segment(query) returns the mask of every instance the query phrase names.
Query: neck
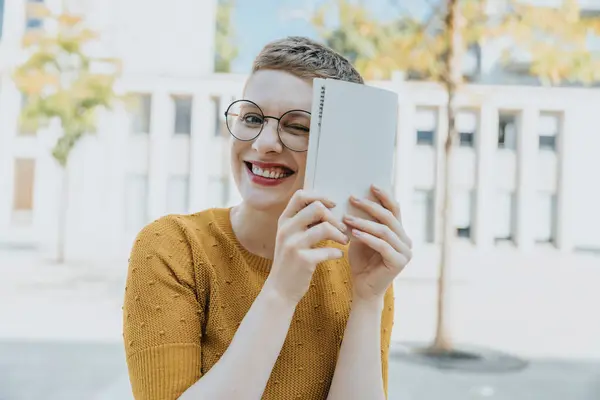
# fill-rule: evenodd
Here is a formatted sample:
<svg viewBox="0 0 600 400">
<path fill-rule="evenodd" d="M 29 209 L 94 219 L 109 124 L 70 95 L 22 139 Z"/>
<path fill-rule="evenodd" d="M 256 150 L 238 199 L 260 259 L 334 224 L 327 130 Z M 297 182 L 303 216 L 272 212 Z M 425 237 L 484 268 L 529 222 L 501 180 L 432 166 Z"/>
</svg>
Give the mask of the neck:
<svg viewBox="0 0 600 400">
<path fill-rule="evenodd" d="M 269 259 L 273 259 L 277 230 L 278 220 L 280 216 L 281 212 L 267 211 L 253 209 L 243 202 L 239 205 L 232 208 L 231 215 L 231 224 L 238 241 L 251 253 Z"/>
</svg>

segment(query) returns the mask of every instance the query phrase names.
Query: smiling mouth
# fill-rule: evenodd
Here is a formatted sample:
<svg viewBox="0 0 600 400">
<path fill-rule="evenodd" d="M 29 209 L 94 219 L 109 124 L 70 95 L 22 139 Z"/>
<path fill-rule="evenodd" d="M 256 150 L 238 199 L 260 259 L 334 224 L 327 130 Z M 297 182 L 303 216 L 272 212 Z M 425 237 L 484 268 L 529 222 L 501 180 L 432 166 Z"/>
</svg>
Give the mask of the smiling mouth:
<svg viewBox="0 0 600 400">
<path fill-rule="evenodd" d="M 272 179 L 275 180 L 280 179 L 284 179 L 294 174 L 295 172 L 287 167 L 281 166 L 265 168 L 262 168 L 250 162 L 244 162 L 249 171 L 254 175 L 268 179 Z"/>
</svg>

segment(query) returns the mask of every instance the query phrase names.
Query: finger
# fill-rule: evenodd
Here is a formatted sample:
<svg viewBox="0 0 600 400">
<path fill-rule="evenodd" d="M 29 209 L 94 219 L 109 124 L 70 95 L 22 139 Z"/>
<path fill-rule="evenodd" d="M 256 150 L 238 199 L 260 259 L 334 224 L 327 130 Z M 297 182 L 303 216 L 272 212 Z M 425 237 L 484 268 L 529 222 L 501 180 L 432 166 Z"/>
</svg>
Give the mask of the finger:
<svg viewBox="0 0 600 400">
<path fill-rule="evenodd" d="M 412 248 L 412 241 L 408 235 L 407 235 L 402 222 L 402 214 L 400 204 L 388 193 L 376 185 L 372 185 L 372 190 L 376 197 L 381 203 L 383 207 L 390 211 L 396 218 L 399 222 L 398 230 L 394 230 L 400 237 L 403 242 L 407 244 L 409 248 Z"/>
<path fill-rule="evenodd" d="M 315 201 L 300 211 L 293 219 L 293 224 L 304 230 L 313 225 L 323 222 L 328 222 L 342 232 L 346 232 L 346 228 L 342 221 L 334 216 L 330 209 L 325 206 L 321 201 Z"/>
<path fill-rule="evenodd" d="M 320 201 L 324 205 L 329 208 L 335 207 L 335 203 L 325 197 L 310 193 L 303 190 L 299 190 L 294 193 L 291 199 L 281 216 L 283 218 L 290 218 L 297 214 L 301 210 L 316 201 Z"/>
<path fill-rule="evenodd" d="M 321 262 L 338 259 L 342 258 L 344 255 L 343 251 L 337 248 L 325 247 L 310 249 L 304 250 L 303 256 L 304 256 L 306 260 L 312 264 L 317 264 Z"/>
<path fill-rule="evenodd" d="M 299 240 L 298 245 L 302 247 L 311 247 L 322 241 L 331 240 L 339 243 L 343 245 L 348 244 L 349 238 L 328 222 L 323 222 L 310 228 L 304 232 Z"/>
<path fill-rule="evenodd" d="M 344 217 L 344 219 L 348 226 L 370 234 L 384 240 L 393 247 L 396 251 L 406 255 L 410 259 L 412 256 L 412 252 L 408 245 L 404 243 L 396 233 L 392 231 L 390 227 L 380 223 L 348 215 Z"/>
<path fill-rule="evenodd" d="M 375 196 L 381 203 L 384 208 L 390 211 L 395 218 L 401 221 L 401 214 L 400 210 L 399 203 L 393 200 L 390 194 L 386 192 L 382 189 L 375 185 L 374 184 L 371 188 Z"/>
<path fill-rule="evenodd" d="M 384 260 L 384 265 L 392 269 L 396 273 L 400 272 L 405 267 L 409 260 L 409 258 L 393 249 L 391 245 L 385 241 L 377 237 L 365 232 L 356 229 L 352 229 L 352 235 L 366 245 L 381 255 Z"/>
<path fill-rule="evenodd" d="M 359 199 L 353 196 L 350 199 L 354 206 L 364 211 L 381 223 L 386 225 L 410 248 L 412 248 L 412 241 L 406 233 L 402 224 L 390 210 L 385 208 L 380 204 L 368 199 Z"/>
</svg>

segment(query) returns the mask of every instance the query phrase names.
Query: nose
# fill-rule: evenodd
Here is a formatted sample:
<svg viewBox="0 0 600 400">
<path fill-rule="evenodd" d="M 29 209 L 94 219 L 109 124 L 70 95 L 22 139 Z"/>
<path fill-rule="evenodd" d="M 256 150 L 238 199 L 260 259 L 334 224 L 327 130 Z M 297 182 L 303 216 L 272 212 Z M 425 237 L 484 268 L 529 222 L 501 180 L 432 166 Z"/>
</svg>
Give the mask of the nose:
<svg viewBox="0 0 600 400">
<path fill-rule="evenodd" d="M 283 147 L 280 141 L 279 136 L 277 130 L 278 125 L 276 120 L 265 119 L 263 128 L 260 134 L 254 141 L 252 145 L 253 149 L 262 154 L 266 154 L 272 152 L 281 153 Z"/>
</svg>

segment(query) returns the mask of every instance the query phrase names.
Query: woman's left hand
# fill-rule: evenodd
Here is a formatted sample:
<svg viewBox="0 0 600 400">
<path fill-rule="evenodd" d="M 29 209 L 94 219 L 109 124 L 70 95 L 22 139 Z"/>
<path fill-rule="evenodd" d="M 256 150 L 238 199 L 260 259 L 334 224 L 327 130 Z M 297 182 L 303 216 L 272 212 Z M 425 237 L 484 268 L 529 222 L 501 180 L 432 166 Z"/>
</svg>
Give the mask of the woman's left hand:
<svg viewBox="0 0 600 400">
<path fill-rule="evenodd" d="M 407 235 L 402 225 L 399 206 L 389 195 L 376 187 L 372 187 L 372 191 L 378 202 L 366 199 L 351 198 L 352 204 L 373 217 L 376 221 L 350 216 L 344 216 L 344 222 L 350 230 L 351 241 L 348 252 L 350 266 L 352 274 L 354 295 L 363 300 L 373 300 L 382 299 L 386 291 L 395 278 L 404 268 L 412 258 L 412 241 Z"/>
</svg>

